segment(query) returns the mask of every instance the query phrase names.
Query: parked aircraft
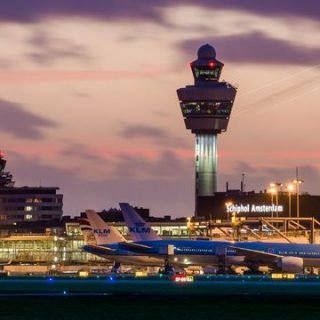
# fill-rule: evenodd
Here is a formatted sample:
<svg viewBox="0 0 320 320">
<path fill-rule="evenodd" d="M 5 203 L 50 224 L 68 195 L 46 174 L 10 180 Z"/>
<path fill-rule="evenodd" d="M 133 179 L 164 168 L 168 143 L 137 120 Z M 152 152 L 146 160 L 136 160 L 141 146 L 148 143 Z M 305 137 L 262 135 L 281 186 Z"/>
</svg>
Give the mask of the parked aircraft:
<svg viewBox="0 0 320 320">
<path fill-rule="evenodd" d="M 165 272 L 172 272 L 174 266 L 181 266 L 186 267 L 191 265 L 227 267 L 232 265 L 241 266 L 246 266 L 256 271 L 260 265 L 271 267 L 274 270 L 285 272 L 301 273 L 307 267 L 320 267 L 320 245 L 312 244 L 279 243 L 273 242 L 244 242 L 222 241 L 194 240 L 173 240 L 141 240 L 133 242 L 121 242 L 101 245 L 97 247 L 83 248 L 87 251 L 118 261 L 123 260 L 134 264 L 138 256 L 146 265 L 165 265 Z M 132 222 L 136 213 L 132 207 L 127 211 L 129 204 L 121 204 L 122 208 L 125 208 L 126 213 L 132 214 Z M 156 264 L 151 263 L 156 261 Z"/>
<path fill-rule="evenodd" d="M 100 256 L 113 263 L 112 271 L 117 272 L 121 264 L 129 265 L 158 266 L 163 266 L 163 259 L 153 256 L 149 256 L 139 253 L 131 252 L 125 249 L 132 243 L 126 241 L 122 234 L 118 231 L 116 227 L 108 225 L 94 210 L 86 210 L 87 219 L 82 222 L 81 230 L 91 230 L 97 243 L 95 244 L 88 244 L 82 247 L 84 251 Z M 122 247 L 115 252 L 115 250 L 108 247 L 113 244 L 118 244 Z"/>
</svg>

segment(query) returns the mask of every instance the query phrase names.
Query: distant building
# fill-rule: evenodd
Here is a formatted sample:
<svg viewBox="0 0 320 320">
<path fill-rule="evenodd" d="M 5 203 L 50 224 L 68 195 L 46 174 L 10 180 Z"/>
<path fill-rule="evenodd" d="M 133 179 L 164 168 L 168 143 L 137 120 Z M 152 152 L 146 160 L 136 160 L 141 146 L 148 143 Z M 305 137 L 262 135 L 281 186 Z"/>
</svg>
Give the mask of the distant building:
<svg viewBox="0 0 320 320">
<path fill-rule="evenodd" d="M 60 189 L 57 187 L 15 187 L 12 175 L 9 171 L 5 171 L 6 161 L 4 158 L 4 154 L 0 150 L 0 225 L 13 225 L 22 222 L 36 222 L 45 221 L 60 220 L 63 213 L 63 195 L 56 192 Z"/>
<path fill-rule="evenodd" d="M 243 191 L 243 188 L 239 189 L 228 189 L 228 186 L 225 192 L 216 192 L 214 197 L 209 198 L 201 203 L 201 216 L 205 219 L 219 219 L 224 220 L 230 218 L 232 214 L 242 217 L 297 217 L 297 196 L 295 192 L 289 193 L 285 191 L 279 191 L 277 195 L 273 195 L 267 192 L 266 190 L 258 192 L 252 191 Z M 299 217 L 313 217 L 320 220 L 320 195 L 312 195 L 305 193 L 299 195 Z"/>
</svg>

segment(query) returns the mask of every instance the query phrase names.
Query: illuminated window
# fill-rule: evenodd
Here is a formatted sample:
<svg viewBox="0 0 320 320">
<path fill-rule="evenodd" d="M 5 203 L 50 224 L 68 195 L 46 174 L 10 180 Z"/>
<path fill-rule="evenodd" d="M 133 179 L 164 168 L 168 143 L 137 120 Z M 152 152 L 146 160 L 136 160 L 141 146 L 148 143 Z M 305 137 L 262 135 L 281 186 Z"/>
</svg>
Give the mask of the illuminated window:
<svg viewBox="0 0 320 320">
<path fill-rule="evenodd" d="M 203 81 L 211 81 L 218 80 L 220 76 L 221 71 L 221 67 L 219 66 L 194 66 L 196 67 L 192 67 L 193 74 L 195 78 L 195 79 Z"/>
<path fill-rule="evenodd" d="M 24 211 L 30 212 L 31 210 L 32 212 L 32 206 L 25 206 Z"/>
<path fill-rule="evenodd" d="M 32 215 L 30 214 L 26 214 L 25 216 L 25 220 L 31 220 L 32 219 Z"/>
</svg>

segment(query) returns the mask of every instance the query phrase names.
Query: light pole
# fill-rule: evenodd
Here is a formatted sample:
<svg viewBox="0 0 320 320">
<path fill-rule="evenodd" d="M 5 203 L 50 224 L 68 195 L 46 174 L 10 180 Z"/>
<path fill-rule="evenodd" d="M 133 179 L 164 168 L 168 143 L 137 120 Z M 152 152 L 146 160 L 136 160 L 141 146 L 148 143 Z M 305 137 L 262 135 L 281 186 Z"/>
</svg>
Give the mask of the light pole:
<svg viewBox="0 0 320 320">
<path fill-rule="evenodd" d="M 187 228 L 189 239 L 191 236 L 191 230 L 192 232 L 191 228 L 192 230 L 191 221 L 191 217 L 187 217 Z"/>
<path fill-rule="evenodd" d="M 294 185 L 292 183 L 288 183 L 287 185 L 287 189 L 289 201 L 289 216 L 291 219 L 292 212 L 292 208 L 291 197 L 292 193 L 294 190 Z"/>
<path fill-rule="evenodd" d="M 230 215 L 229 208 L 234 204 L 230 201 L 226 202 L 225 204 L 227 216 L 227 221 L 231 220 L 230 219 Z"/>
<path fill-rule="evenodd" d="M 271 203 L 273 207 L 274 201 L 274 195 L 278 194 L 277 193 L 275 186 L 275 184 L 274 183 L 270 183 L 269 187 L 271 188 L 268 189 L 268 193 L 272 194 L 271 195 Z M 271 210 L 271 215 L 273 219 L 273 210 Z"/>
<path fill-rule="evenodd" d="M 300 187 L 300 183 L 301 185 L 304 181 L 300 179 L 298 177 L 292 182 L 295 184 L 296 188 L 297 204 L 297 218 L 301 217 L 300 216 L 300 205 L 299 201 Z"/>
<path fill-rule="evenodd" d="M 279 215 L 278 209 L 279 205 L 279 191 L 283 190 L 280 188 L 284 185 L 280 182 L 275 182 L 277 183 L 272 183 L 268 186 L 270 186 L 270 191 L 273 199 L 273 194 L 275 194 L 276 206 L 276 217 L 280 216 Z M 273 200 L 272 203 L 273 205 Z"/>
</svg>

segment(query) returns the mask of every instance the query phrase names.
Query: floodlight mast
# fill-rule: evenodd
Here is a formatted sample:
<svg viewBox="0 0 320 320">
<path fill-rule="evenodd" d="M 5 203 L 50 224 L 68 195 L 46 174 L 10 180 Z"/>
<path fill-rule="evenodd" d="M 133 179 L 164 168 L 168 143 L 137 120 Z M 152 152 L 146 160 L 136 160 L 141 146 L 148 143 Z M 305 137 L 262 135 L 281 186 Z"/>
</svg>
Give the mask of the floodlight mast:
<svg viewBox="0 0 320 320">
<path fill-rule="evenodd" d="M 195 216 L 209 215 L 207 211 L 217 190 L 217 135 L 226 131 L 231 113 L 232 108 L 236 94 L 236 88 L 224 81 L 219 81 L 222 69 L 224 64 L 216 59 L 216 51 L 211 45 L 205 44 L 198 49 L 198 59 L 194 61 L 190 64 L 194 79 L 194 85 L 189 85 L 183 88 L 177 90 L 178 97 L 186 128 L 196 135 L 195 148 Z"/>
</svg>

